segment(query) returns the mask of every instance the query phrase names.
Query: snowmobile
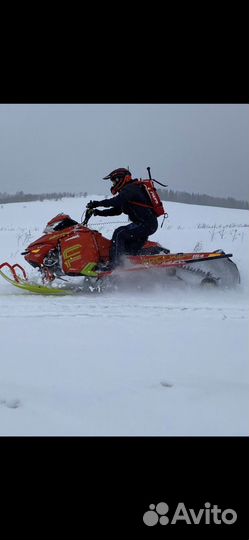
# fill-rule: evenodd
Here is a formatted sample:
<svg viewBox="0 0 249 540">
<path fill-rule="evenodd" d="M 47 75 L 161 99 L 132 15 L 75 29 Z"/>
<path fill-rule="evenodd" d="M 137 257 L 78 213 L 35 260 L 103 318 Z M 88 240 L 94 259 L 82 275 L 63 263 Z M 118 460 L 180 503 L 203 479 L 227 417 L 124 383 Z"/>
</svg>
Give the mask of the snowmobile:
<svg viewBox="0 0 249 540">
<path fill-rule="evenodd" d="M 137 254 L 125 254 L 122 266 L 113 270 L 110 267 L 110 256 L 111 240 L 106 238 L 99 232 L 89 227 L 88 222 L 92 214 L 92 210 L 86 210 L 84 222 L 79 223 L 66 214 L 58 214 L 47 223 L 42 236 L 30 244 L 22 254 L 27 262 L 39 271 L 42 283 L 33 282 L 29 280 L 24 268 L 20 264 L 11 265 L 6 262 L 0 265 L 0 274 L 12 284 L 35 293 L 48 294 L 72 294 L 72 292 L 102 290 L 106 284 L 110 286 L 120 280 L 127 282 L 130 276 L 136 276 L 138 284 L 148 277 L 149 281 L 172 280 L 192 285 L 230 288 L 237 285 L 241 281 L 237 266 L 230 258 L 232 254 L 227 254 L 220 249 L 212 252 L 172 253 L 157 242 L 147 241 Z M 3 270 L 5 267 L 10 271 L 7 275 Z M 81 277 L 81 284 L 75 279 Z M 66 278 L 73 278 L 70 282 Z"/>
</svg>

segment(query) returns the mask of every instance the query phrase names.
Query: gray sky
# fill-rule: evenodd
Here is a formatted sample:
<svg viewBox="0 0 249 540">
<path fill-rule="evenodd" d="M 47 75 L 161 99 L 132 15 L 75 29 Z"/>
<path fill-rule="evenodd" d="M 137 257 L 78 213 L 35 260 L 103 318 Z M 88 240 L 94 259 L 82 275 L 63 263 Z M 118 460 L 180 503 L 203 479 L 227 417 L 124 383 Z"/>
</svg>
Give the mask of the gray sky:
<svg viewBox="0 0 249 540">
<path fill-rule="evenodd" d="M 134 177 L 146 177 L 146 167 L 150 166 L 153 177 L 169 185 L 168 189 L 207 194 L 215 196 L 230 196 L 240 199 L 249 199 L 249 161 L 248 157 L 249 143 L 249 105 L 245 104 L 100 104 L 0 104 L 0 192 L 13 193 L 20 190 L 35 193 L 58 191 L 86 192 L 98 194 L 109 194 L 110 184 L 101 178 L 117 167 L 129 167 Z"/>
</svg>

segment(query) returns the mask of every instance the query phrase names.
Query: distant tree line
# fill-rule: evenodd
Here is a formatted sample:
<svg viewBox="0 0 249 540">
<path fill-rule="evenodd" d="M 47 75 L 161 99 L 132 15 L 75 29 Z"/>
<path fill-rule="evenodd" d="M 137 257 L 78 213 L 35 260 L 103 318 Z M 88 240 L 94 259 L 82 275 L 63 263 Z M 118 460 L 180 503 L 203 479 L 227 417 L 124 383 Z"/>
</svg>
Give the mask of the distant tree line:
<svg viewBox="0 0 249 540">
<path fill-rule="evenodd" d="M 169 201 L 190 204 L 208 206 L 213 206 L 229 208 L 245 209 L 249 210 L 249 204 L 247 201 L 237 200 L 231 197 L 224 198 L 220 197 L 215 197 L 204 194 L 183 192 L 184 191 L 176 191 L 164 189 L 157 189 L 163 201 Z M 4 204 L 8 203 L 50 200 L 59 200 L 63 198 L 80 197 L 86 198 L 89 193 L 85 192 L 76 193 L 67 192 L 36 194 L 26 194 L 22 191 L 19 191 L 14 194 L 2 193 L 0 191 L 0 204 Z"/>
<path fill-rule="evenodd" d="M 19 191 L 14 194 L 2 193 L 0 191 L 0 203 L 3 204 L 17 202 L 41 201 L 46 200 L 59 200 L 63 198 L 78 197 L 87 197 L 87 192 L 77 194 L 69 192 L 61 192 L 57 193 L 55 192 L 51 193 L 37 194 L 24 193 L 23 191 Z"/>
<path fill-rule="evenodd" d="M 229 208 L 245 209 L 249 210 L 249 202 L 241 200 L 237 200 L 231 197 L 224 198 L 220 197 L 215 197 L 204 194 L 183 192 L 164 189 L 158 189 L 158 191 L 162 200 L 182 203 L 189 204 L 208 206 L 213 206 Z"/>
</svg>

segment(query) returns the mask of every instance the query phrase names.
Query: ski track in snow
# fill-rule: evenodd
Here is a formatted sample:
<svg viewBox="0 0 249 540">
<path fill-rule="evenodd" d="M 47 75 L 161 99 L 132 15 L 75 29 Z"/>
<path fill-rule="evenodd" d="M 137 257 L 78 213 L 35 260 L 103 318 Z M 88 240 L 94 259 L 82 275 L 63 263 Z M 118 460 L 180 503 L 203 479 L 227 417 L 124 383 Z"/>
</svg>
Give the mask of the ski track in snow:
<svg viewBox="0 0 249 540">
<path fill-rule="evenodd" d="M 153 238 L 172 251 L 212 250 L 220 248 L 234 254 L 233 260 L 238 265 L 242 280 L 241 284 L 235 291 L 181 289 L 152 286 L 150 291 L 132 291 L 62 297 L 46 297 L 33 295 L 14 288 L 0 278 L 1 359 L 0 392 L 0 435 L 231 435 L 248 435 L 248 429 L 248 270 L 248 212 L 244 211 L 170 203 L 166 203 L 169 219 L 163 229 L 159 228 Z M 1 261 L 24 263 L 20 253 L 26 245 L 40 235 L 49 218 L 64 210 L 77 220 L 81 214 L 80 199 L 58 201 L 4 205 L 0 208 L 1 224 L 0 233 Z M 102 234 L 110 237 L 115 226 L 108 223 L 100 226 Z M 29 273 L 35 275 L 32 268 L 24 264 Z"/>
</svg>

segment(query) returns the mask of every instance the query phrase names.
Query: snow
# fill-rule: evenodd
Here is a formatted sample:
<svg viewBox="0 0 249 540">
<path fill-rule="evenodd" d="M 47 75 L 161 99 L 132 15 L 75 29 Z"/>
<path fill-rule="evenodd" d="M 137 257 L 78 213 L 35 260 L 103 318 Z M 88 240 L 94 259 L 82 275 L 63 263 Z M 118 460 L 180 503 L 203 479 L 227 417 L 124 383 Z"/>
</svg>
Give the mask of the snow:
<svg viewBox="0 0 249 540">
<path fill-rule="evenodd" d="M 0 435 L 130 435 L 163 436 L 248 435 L 248 293 L 249 289 L 248 270 L 248 211 L 172 203 L 165 203 L 169 217 L 151 238 L 174 252 L 222 249 L 233 254 L 233 259 L 240 271 L 242 284 L 235 290 L 199 290 L 152 287 L 149 291 L 129 291 L 82 296 L 42 297 L 14 288 L 0 277 L 1 326 Z M 35 272 L 20 255 L 27 245 L 41 234 L 48 220 L 61 211 L 79 221 L 89 197 L 49 201 L 0 205 L 0 231 L 1 261 L 20 262 L 32 277 Z M 92 218 L 91 225 L 110 238 L 118 223 L 128 221 L 125 215 L 115 218 Z M 101 199 L 101 195 L 91 195 L 91 199 Z"/>
</svg>

